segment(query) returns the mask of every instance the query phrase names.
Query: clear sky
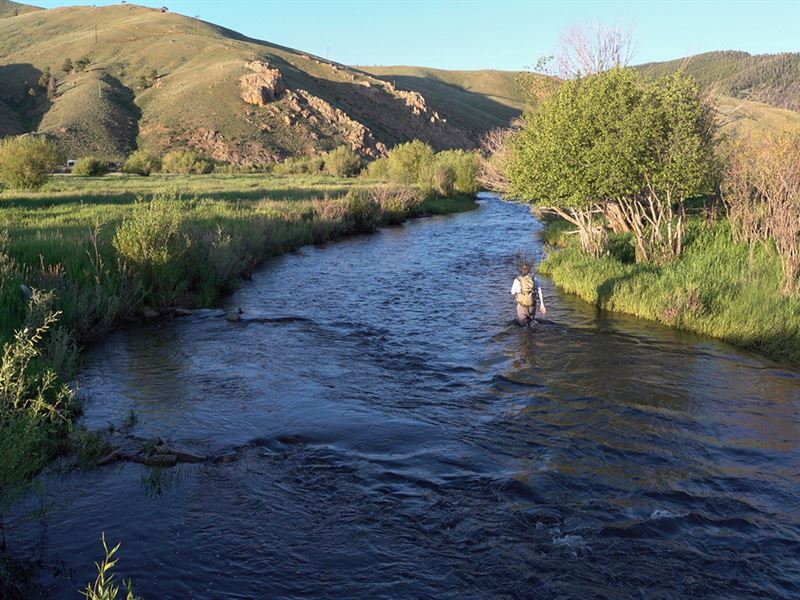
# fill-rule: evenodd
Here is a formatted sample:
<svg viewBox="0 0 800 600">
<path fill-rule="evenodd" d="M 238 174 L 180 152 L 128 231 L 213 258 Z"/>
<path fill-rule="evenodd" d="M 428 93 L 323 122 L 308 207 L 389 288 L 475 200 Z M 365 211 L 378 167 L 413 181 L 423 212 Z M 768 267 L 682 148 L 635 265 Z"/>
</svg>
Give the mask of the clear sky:
<svg viewBox="0 0 800 600">
<path fill-rule="evenodd" d="M 714 50 L 736 49 L 753 53 L 800 52 L 800 0 L 696 1 L 541 2 L 518 0 L 326 0 L 137 0 L 137 4 L 161 6 L 231 28 L 249 36 L 316 54 L 346 64 L 379 65 L 417 65 L 455 69 L 521 69 L 554 52 L 560 32 L 571 25 L 597 21 L 632 28 L 636 48 L 634 63 L 664 60 Z M 32 4 L 49 8 L 84 3 L 60 0 L 28 0 Z M 83 4 L 113 4 L 118 2 L 97 0 Z"/>
</svg>

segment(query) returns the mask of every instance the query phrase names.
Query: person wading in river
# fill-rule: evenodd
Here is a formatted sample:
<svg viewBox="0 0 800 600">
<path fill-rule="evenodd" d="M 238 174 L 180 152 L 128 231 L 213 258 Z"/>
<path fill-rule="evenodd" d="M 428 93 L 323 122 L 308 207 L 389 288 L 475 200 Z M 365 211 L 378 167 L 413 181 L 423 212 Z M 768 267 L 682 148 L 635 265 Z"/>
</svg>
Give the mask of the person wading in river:
<svg viewBox="0 0 800 600">
<path fill-rule="evenodd" d="M 535 317 L 536 311 L 536 301 L 538 296 L 541 313 L 546 315 L 546 309 L 541 288 L 537 280 L 531 273 L 532 269 L 531 265 L 531 261 L 523 257 L 518 257 L 517 262 L 519 275 L 514 281 L 510 292 L 516 297 L 517 321 L 520 326 L 529 326 Z"/>
</svg>

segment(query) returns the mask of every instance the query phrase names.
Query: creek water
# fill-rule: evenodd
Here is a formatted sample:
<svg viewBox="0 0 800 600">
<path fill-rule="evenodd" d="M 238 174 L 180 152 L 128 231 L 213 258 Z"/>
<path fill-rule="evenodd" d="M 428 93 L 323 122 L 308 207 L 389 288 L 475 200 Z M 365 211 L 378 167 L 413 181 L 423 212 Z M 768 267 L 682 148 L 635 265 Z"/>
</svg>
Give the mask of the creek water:
<svg viewBox="0 0 800 600">
<path fill-rule="evenodd" d="M 545 321 L 531 331 L 513 325 L 513 254 L 523 246 L 542 254 L 538 224 L 524 207 L 483 196 L 478 211 L 424 220 L 272 259 L 226 305 L 244 309 L 243 321 L 231 324 L 214 311 L 118 332 L 88 353 L 79 386 L 87 401 L 85 425 L 92 430 L 120 424 L 132 408 L 139 417 L 130 434 L 143 438 L 161 437 L 201 455 L 235 454 L 237 460 L 156 468 L 127 463 L 42 477 L 43 495 L 30 499 L 27 508 L 45 503 L 48 516 L 12 526 L 8 540 L 19 554 L 43 560 L 47 598 L 72 598 L 93 576 L 103 530 L 111 542 L 121 541 L 119 573 L 133 579 L 144 598 L 800 598 L 800 373 L 710 340 L 600 311 L 543 283 L 549 308 Z"/>
</svg>

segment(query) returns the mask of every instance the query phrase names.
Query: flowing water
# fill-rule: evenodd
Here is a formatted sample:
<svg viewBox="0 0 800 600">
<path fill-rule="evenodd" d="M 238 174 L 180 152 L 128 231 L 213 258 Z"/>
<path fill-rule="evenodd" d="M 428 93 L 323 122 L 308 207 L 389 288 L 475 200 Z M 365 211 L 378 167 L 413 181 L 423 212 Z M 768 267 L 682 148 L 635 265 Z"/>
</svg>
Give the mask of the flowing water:
<svg viewBox="0 0 800 600">
<path fill-rule="evenodd" d="M 718 343 L 633 319 L 602 313 L 543 282 L 549 305 L 547 320 L 531 331 L 513 325 L 513 253 L 522 246 L 542 252 L 537 223 L 525 208 L 484 196 L 478 211 L 426 220 L 273 259 L 227 303 L 244 310 L 244 321 L 231 324 L 214 311 L 119 332 L 89 353 L 80 385 L 88 401 L 85 424 L 96 429 L 120 423 L 132 408 L 140 418 L 130 433 L 143 439 L 161 437 L 196 453 L 228 459 L 159 469 L 126 462 L 43 478 L 48 517 L 14 526 L 9 540 L 21 553 L 42 559 L 50 598 L 77 598 L 76 590 L 92 579 L 103 530 L 111 541 L 122 541 L 120 573 L 133 578 L 144 598 L 800 598 L 800 373 Z"/>
</svg>

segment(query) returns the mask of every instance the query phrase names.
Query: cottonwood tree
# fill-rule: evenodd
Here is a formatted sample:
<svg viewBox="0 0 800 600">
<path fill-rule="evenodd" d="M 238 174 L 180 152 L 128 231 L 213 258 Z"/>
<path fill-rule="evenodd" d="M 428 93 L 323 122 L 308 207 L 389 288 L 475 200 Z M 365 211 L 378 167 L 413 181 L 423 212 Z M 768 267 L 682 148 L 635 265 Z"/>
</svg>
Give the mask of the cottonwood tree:
<svg viewBox="0 0 800 600">
<path fill-rule="evenodd" d="M 553 212 L 577 226 L 582 250 L 599 257 L 606 250 L 607 232 L 601 220 L 605 204 L 613 199 L 633 195 L 636 191 L 630 171 L 631 165 L 615 151 L 617 127 L 640 100 L 642 90 L 636 84 L 636 73 L 618 69 L 605 74 L 564 82 L 552 97 L 526 112 L 524 126 L 512 137 L 510 154 L 506 164 L 510 195 L 530 202 L 541 209 Z"/>
<path fill-rule="evenodd" d="M 554 212 L 578 227 L 582 250 L 595 256 L 603 255 L 607 238 L 606 221 L 618 230 L 630 231 L 635 237 L 637 261 L 664 261 L 676 257 L 682 251 L 685 199 L 709 191 L 713 185 L 716 162 L 713 151 L 713 112 L 703 102 L 697 86 L 681 74 L 648 81 L 631 69 L 614 68 L 606 72 L 564 82 L 552 97 L 526 113 L 524 127 L 513 137 L 511 154 L 507 168 L 510 195 L 529 201 L 540 208 Z"/>
<path fill-rule="evenodd" d="M 632 35 L 629 29 L 596 22 L 591 24 L 570 27 L 560 36 L 559 49 L 555 57 L 556 75 L 562 79 L 574 79 L 602 73 L 615 68 L 628 66 L 633 57 Z"/>
<path fill-rule="evenodd" d="M 618 133 L 617 149 L 630 167 L 627 176 L 631 177 L 630 185 L 637 193 L 616 198 L 606 205 L 606 215 L 612 226 L 616 223 L 634 234 L 637 260 L 644 261 L 667 262 L 679 256 L 683 251 L 686 199 L 713 193 L 718 181 L 719 165 L 715 155 L 716 124 L 714 107 L 692 79 L 679 72 L 653 80 L 638 80 L 637 85 L 642 91 L 639 102 L 624 118 Z"/>
</svg>

